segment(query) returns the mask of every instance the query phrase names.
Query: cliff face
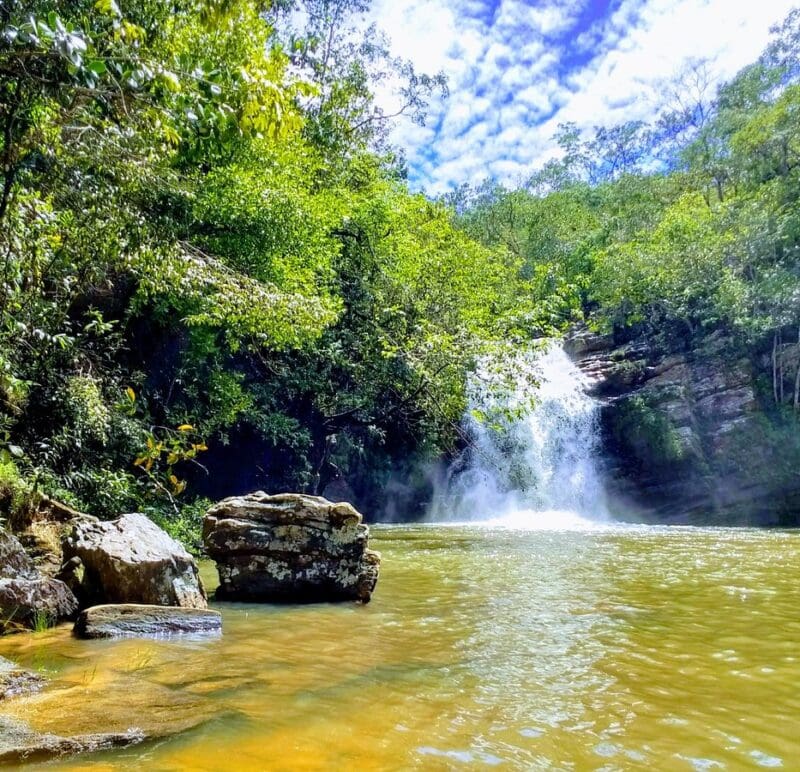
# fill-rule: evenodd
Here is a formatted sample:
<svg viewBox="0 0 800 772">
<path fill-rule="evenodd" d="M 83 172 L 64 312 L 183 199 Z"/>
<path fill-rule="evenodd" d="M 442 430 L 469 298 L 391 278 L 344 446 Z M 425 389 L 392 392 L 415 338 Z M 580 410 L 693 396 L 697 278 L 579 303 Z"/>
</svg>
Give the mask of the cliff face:
<svg viewBox="0 0 800 772">
<path fill-rule="evenodd" d="M 794 448 L 788 446 L 797 429 L 759 394 L 759 380 L 770 377 L 768 364 L 737 349 L 733 342 L 718 332 L 693 346 L 681 345 L 681 350 L 666 350 L 642 338 L 619 346 L 611 336 L 597 336 L 581 328 L 568 337 L 566 348 L 580 367 L 592 380 L 592 393 L 602 401 L 601 426 L 603 457 L 611 507 L 625 518 L 671 523 L 750 525 L 793 525 L 800 522 L 800 473 L 794 463 Z"/>
</svg>

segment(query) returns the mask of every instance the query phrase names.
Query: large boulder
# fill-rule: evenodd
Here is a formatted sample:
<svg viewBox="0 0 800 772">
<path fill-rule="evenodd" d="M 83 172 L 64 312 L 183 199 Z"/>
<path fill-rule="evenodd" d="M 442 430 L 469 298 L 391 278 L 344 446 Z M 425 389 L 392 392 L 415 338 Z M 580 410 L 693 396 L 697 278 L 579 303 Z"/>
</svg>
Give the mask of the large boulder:
<svg viewBox="0 0 800 772">
<path fill-rule="evenodd" d="M 267 495 L 261 491 L 245 496 L 228 498 L 213 506 L 206 514 L 203 527 L 204 542 L 209 555 L 216 561 L 220 580 L 216 598 L 230 600 L 279 602 L 309 602 L 339 600 L 369 601 L 378 578 L 380 554 L 367 549 L 369 528 L 362 523 L 362 516 L 349 504 L 331 502 L 324 498 L 298 494 Z"/>
<path fill-rule="evenodd" d="M 143 514 L 133 513 L 108 522 L 86 519 L 77 522 L 64 544 L 64 558 L 80 557 L 84 570 L 79 594 L 84 605 L 106 603 L 134 603 L 204 609 L 207 605 L 206 595 L 200 580 L 196 562 L 182 546 Z"/>
<path fill-rule="evenodd" d="M 77 611 L 78 603 L 74 595 L 63 582 L 42 575 L 25 552 L 17 538 L 8 532 L 0 531 L 0 632 L 8 632 L 20 629 L 54 624 L 59 620 L 71 617 Z"/>
<path fill-rule="evenodd" d="M 166 637 L 185 634 L 218 634 L 221 630 L 222 622 L 219 612 L 206 609 L 156 606 L 133 604 L 110 604 L 92 607 L 81 612 L 75 624 L 74 632 L 77 637 L 90 639 L 126 637 Z"/>
</svg>

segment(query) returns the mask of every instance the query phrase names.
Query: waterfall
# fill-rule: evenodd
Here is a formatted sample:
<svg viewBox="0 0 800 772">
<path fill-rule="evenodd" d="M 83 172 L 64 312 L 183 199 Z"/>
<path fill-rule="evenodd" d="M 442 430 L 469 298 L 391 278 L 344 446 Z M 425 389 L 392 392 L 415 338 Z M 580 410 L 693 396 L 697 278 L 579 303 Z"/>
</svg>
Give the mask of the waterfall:
<svg viewBox="0 0 800 772">
<path fill-rule="evenodd" d="M 499 389 L 490 362 L 484 362 L 470 384 L 469 409 L 463 423 L 471 444 L 448 469 L 446 481 L 434 498 L 429 517 L 437 521 L 488 521 L 533 528 L 565 528 L 586 527 L 608 519 L 603 488 L 597 468 L 598 432 L 598 403 L 586 393 L 587 379 L 557 343 L 552 343 L 543 351 L 517 357 L 513 364 L 514 374 L 510 388 Z"/>
</svg>

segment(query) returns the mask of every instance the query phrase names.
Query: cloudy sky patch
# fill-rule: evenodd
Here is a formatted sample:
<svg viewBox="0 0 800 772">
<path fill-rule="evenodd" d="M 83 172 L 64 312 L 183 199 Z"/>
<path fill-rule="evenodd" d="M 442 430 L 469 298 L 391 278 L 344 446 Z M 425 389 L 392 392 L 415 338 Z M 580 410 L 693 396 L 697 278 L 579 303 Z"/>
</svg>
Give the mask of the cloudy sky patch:
<svg viewBox="0 0 800 772">
<path fill-rule="evenodd" d="M 395 54 L 411 59 L 421 72 L 443 71 L 449 76 L 450 98 L 432 103 L 425 128 L 401 121 L 392 139 L 407 150 L 412 186 L 433 193 L 444 192 L 464 182 L 476 183 L 490 176 L 512 185 L 528 177 L 533 170 L 555 154 L 552 138 L 560 122 L 575 121 L 583 130 L 651 117 L 664 100 L 664 84 L 692 59 L 708 59 L 711 75 L 723 81 L 757 57 L 769 39 L 769 29 L 789 12 L 798 0 L 562 0 L 379 0 L 373 12 L 378 23 L 390 36 Z"/>
</svg>

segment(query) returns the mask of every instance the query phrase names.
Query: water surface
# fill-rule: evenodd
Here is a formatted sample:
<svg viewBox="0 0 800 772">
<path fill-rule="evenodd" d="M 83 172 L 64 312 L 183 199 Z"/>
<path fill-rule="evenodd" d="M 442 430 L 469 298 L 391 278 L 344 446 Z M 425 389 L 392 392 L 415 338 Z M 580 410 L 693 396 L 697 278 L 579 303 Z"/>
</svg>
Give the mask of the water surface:
<svg viewBox="0 0 800 772">
<path fill-rule="evenodd" d="M 372 539 L 385 558 L 376 593 L 370 605 L 265 606 L 221 604 L 225 633 L 218 639 L 75 641 L 66 629 L 0 640 L 0 654 L 47 673 L 55 684 L 41 695 L 12 702 L 2 708 L 43 730 L 66 734 L 128 729 L 185 728 L 179 735 L 127 749 L 62 761 L 55 765 L 75 769 L 218 770 L 227 769 L 453 769 L 498 766 L 514 769 L 720 769 L 797 768 L 800 757 L 800 534 L 749 530 L 628 528 L 534 531 L 472 526 L 374 527 Z"/>
</svg>

